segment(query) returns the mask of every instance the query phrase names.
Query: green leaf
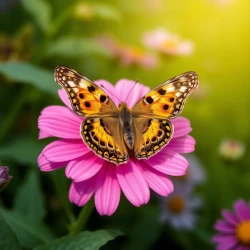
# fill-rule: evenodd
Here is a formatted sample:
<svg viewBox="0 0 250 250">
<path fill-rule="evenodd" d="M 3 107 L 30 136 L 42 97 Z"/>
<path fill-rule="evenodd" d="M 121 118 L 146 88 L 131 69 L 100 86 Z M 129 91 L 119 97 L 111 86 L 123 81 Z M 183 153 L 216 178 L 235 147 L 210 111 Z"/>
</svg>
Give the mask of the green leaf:
<svg viewBox="0 0 250 250">
<path fill-rule="evenodd" d="M 52 43 L 48 48 L 46 52 L 46 56 L 61 56 L 71 58 L 80 58 L 92 55 L 110 56 L 110 53 L 99 45 L 93 40 L 88 38 L 67 37 L 63 37 Z"/>
<path fill-rule="evenodd" d="M 43 244 L 49 241 L 51 238 L 44 232 L 43 228 L 44 227 L 39 224 L 35 225 L 31 225 L 24 217 L 20 215 L 15 212 L 6 210 L 6 209 L 1 208 L 1 211 L 3 216 L 8 223 L 15 232 L 16 233 L 18 238 L 21 245 L 27 248 L 32 248 L 38 245 Z"/>
<path fill-rule="evenodd" d="M 24 8 L 25 9 L 30 13 L 37 24 L 44 32 L 48 31 L 49 27 L 51 23 L 51 6 L 48 1 L 42 0 L 31 0 L 33 1 L 27 0 L 21 0 L 21 2 Z"/>
<path fill-rule="evenodd" d="M 35 225 L 38 223 L 40 223 L 45 216 L 45 206 L 44 201 L 39 183 L 38 175 L 36 171 L 35 170 L 31 170 L 28 175 L 27 178 L 24 183 L 17 191 L 17 193 L 14 202 L 14 210 L 30 223 Z"/>
<path fill-rule="evenodd" d="M 32 140 L 27 138 L 21 137 L 20 137 L 15 140 L 12 141 L 5 145 L 1 145 L 0 148 L 0 153 L 1 157 L 10 158 L 15 160 L 16 161 L 25 165 L 30 165 L 37 166 L 37 158 L 40 153 L 45 145 L 45 142 L 35 141 Z"/>
<path fill-rule="evenodd" d="M 16 250 L 22 249 L 21 248 L 16 235 L 15 233 L 4 219 L 0 212 L 0 249 Z"/>
<path fill-rule="evenodd" d="M 4 76 L 21 83 L 28 83 L 41 90 L 57 95 L 57 90 L 59 85 L 57 85 L 54 81 L 54 79 L 53 72 L 46 70 L 28 63 L 16 62 L 9 62 L 5 63 L 1 63 L 0 66 L 0 71 Z"/>
<path fill-rule="evenodd" d="M 104 19 L 118 21 L 122 20 L 121 19 L 121 13 L 113 6 L 106 3 L 92 3 L 97 17 Z"/>
<path fill-rule="evenodd" d="M 98 249 L 109 241 L 114 239 L 114 238 L 123 234 L 120 231 L 116 230 L 99 230 L 92 232 L 88 231 L 82 232 L 76 235 L 70 235 L 62 237 L 58 239 L 56 239 L 44 245 L 39 246 L 34 249 L 35 250 L 68 250 L 72 249 L 83 250 L 96 250 Z"/>
</svg>

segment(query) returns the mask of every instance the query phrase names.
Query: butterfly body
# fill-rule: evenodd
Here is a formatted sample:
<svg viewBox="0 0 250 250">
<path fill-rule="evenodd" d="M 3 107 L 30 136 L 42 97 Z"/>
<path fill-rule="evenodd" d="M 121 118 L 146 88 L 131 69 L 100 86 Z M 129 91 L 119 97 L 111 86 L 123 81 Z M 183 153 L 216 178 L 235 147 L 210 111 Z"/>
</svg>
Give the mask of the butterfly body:
<svg viewBox="0 0 250 250">
<path fill-rule="evenodd" d="M 75 113 L 85 118 L 81 125 L 81 135 L 85 143 L 94 153 L 103 158 L 118 165 L 127 162 L 131 156 L 141 159 L 147 159 L 158 152 L 170 142 L 174 132 L 174 128 L 170 120 L 176 117 L 182 110 L 187 97 L 198 85 L 198 78 L 196 72 L 187 72 L 173 78 L 155 88 L 145 95 L 130 109 L 125 102 L 121 102 L 118 107 L 114 103 L 108 95 L 95 83 L 75 71 L 64 66 L 58 66 L 55 71 L 55 79 L 66 91 L 71 102 L 72 108 Z"/>
</svg>

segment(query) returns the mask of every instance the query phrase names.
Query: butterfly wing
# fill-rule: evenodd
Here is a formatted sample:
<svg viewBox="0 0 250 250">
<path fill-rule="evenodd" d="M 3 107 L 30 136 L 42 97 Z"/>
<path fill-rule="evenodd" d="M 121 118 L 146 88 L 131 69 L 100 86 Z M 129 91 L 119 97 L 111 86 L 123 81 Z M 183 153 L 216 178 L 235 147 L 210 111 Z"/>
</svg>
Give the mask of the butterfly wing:
<svg viewBox="0 0 250 250">
<path fill-rule="evenodd" d="M 118 117 L 114 117 L 94 118 L 89 117 L 85 119 L 82 123 L 81 128 L 81 134 L 84 141 L 89 148 L 93 150 L 96 154 L 105 159 L 118 165 L 124 163 L 128 161 L 128 155 L 124 141 L 121 136 L 122 132 Z"/>
<path fill-rule="evenodd" d="M 65 90 L 70 100 L 73 111 L 79 115 L 86 118 L 81 125 L 81 135 L 83 140 L 90 149 L 96 154 L 105 159 L 118 164 L 128 161 L 128 154 L 122 137 L 121 128 L 119 121 L 119 111 L 113 102 L 105 92 L 97 85 L 93 82 L 72 69 L 65 66 L 58 66 L 55 70 L 55 79 Z"/>
<path fill-rule="evenodd" d="M 194 72 L 186 72 L 169 80 L 152 90 L 139 100 L 132 110 L 135 132 L 136 136 L 135 143 L 135 154 L 137 158 L 147 158 L 159 151 L 162 147 L 166 146 L 172 137 L 174 131 L 171 122 L 168 120 L 174 118 L 183 111 L 184 104 L 187 98 L 198 85 L 198 75 Z M 145 153 L 149 150 L 148 154 Z"/>
<path fill-rule="evenodd" d="M 108 96 L 100 87 L 90 80 L 74 70 L 69 68 L 65 66 L 57 66 L 55 70 L 55 81 L 59 83 L 65 90 L 70 100 L 73 109 L 78 115 L 82 116 L 99 115 L 99 114 L 112 115 L 119 111 L 113 102 Z"/>
</svg>

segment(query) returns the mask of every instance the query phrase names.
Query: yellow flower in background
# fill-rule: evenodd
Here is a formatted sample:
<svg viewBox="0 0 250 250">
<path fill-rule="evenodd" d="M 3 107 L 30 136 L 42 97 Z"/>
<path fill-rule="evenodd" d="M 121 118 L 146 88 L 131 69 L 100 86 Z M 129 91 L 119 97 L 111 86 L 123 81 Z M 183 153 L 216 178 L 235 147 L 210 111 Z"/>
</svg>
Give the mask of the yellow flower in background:
<svg viewBox="0 0 250 250">
<path fill-rule="evenodd" d="M 92 6 L 87 3 L 82 2 L 82 3 L 77 4 L 75 8 L 75 18 L 81 20 L 91 20 L 93 19 L 95 15 L 95 11 Z"/>
<path fill-rule="evenodd" d="M 234 161 L 240 159 L 244 155 L 245 151 L 245 145 L 241 142 L 237 140 L 231 139 L 224 139 L 221 143 L 219 147 L 219 154 L 222 159 L 229 161 Z"/>
<path fill-rule="evenodd" d="M 170 56 L 176 56 L 183 55 L 184 56 L 193 54 L 194 46 L 192 42 L 187 40 L 183 40 L 176 34 L 171 33 L 167 30 L 163 28 L 160 28 L 150 32 L 146 32 L 143 37 L 143 42 L 145 46 L 151 49 L 154 49 L 163 54 Z"/>
</svg>

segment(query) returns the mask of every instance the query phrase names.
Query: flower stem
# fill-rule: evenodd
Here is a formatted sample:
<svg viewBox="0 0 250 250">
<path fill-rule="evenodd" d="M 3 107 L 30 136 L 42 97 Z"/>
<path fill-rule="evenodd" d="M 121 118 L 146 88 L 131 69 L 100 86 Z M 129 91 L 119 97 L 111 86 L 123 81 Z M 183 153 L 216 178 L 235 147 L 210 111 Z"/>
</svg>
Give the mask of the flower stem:
<svg viewBox="0 0 250 250">
<path fill-rule="evenodd" d="M 74 234 L 76 234 L 81 231 L 84 227 L 88 219 L 92 212 L 94 207 L 94 203 L 92 199 L 81 209 L 81 210 L 78 217 L 76 221 L 70 225 L 69 230 L 71 235 Z"/>
</svg>

